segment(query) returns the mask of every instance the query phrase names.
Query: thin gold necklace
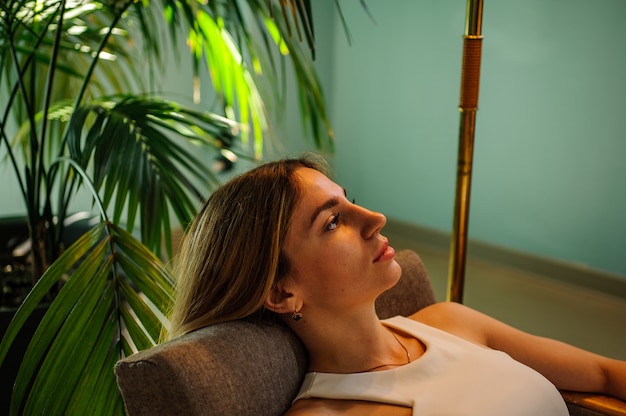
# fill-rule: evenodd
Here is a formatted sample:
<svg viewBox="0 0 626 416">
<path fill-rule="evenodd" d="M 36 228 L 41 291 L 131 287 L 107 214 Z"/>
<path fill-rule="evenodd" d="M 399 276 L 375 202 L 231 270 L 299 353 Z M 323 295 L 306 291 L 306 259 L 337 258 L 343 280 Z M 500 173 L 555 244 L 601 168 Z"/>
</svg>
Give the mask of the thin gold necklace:
<svg viewBox="0 0 626 416">
<path fill-rule="evenodd" d="M 410 353 L 406 347 L 401 342 L 397 337 L 393 331 L 389 331 L 393 337 L 405 352 L 407 357 L 407 361 L 406 363 L 392 364 L 383 364 L 373 367 L 369 368 L 365 370 L 359 371 L 360 373 L 369 372 L 383 367 L 390 366 L 388 367 L 395 366 L 400 366 L 411 363 L 411 357 Z"/>
</svg>

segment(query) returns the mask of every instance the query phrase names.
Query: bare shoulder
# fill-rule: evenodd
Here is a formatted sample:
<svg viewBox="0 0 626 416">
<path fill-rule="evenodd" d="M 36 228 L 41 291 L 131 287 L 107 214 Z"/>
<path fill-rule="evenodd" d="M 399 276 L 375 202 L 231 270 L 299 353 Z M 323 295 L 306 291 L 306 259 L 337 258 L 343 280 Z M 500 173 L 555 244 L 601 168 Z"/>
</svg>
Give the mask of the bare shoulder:
<svg viewBox="0 0 626 416">
<path fill-rule="evenodd" d="M 483 314 L 462 304 L 451 302 L 438 302 L 424 308 L 409 317 L 410 318 L 425 324 L 442 330 L 474 342 L 485 345 L 486 343 L 485 324 L 490 318 Z"/>
<path fill-rule="evenodd" d="M 366 414 L 369 416 L 410 416 L 412 412 L 411 408 L 405 407 L 364 401 L 324 399 L 311 398 L 298 400 L 284 416 L 311 416 L 322 415 L 326 416 L 341 415 L 345 416 L 356 415 L 360 416 Z"/>
<path fill-rule="evenodd" d="M 452 326 L 472 318 L 470 315 L 472 314 L 473 310 L 462 304 L 454 302 L 437 302 L 422 309 L 410 316 L 410 318 L 428 325 L 437 327 L 444 326 Z"/>
</svg>

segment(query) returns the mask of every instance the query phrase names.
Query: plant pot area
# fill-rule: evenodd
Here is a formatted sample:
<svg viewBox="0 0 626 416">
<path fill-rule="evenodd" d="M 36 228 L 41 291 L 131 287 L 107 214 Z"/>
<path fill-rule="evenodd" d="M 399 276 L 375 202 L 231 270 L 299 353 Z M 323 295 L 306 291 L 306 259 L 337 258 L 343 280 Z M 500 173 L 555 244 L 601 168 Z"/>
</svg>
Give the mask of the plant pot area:
<svg viewBox="0 0 626 416">
<path fill-rule="evenodd" d="M 29 233 L 28 226 L 24 217 L 8 217 L 6 218 L 0 218 L 0 281 L 2 290 L 0 296 L 0 309 L 8 308 L 11 309 L 18 307 L 31 289 L 33 284 L 31 271 Z"/>
<path fill-rule="evenodd" d="M 2 289 L 0 296 L 0 308 L 17 308 L 32 289 L 33 281 L 31 270 L 31 256 L 29 230 L 26 218 L 17 216 L 0 218 L 0 282 Z M 65 219 L 62 246 L 68 247 L 98 222 L 98 218 L 87 212 L 80 212 L 69 216 Z"/>
<path fill-rule="evenodd" d="M 47 310 L 47 306 L 43 305 L 34 310 L 26 322 L 12 346 L 4 362 L 0 368 L 0 374 L 3 374 L 0 378 L 0 415 L 5 415 L 9 414 L 9 409 L 11 396 L 13 385 L 27 347 L 42 318 Z M 4 307 L 0 311 L 0 338 L 3 336 L 15 312 L 15 308 Z"/>
<path fill-rule="evenodd" d="M 31 272 L 29 234 L 28 226 L 24 217 L 9 217 L 0 219 L 0 281 L 1 285 L 0 302 L 0 338 L 3 337 L 17 309 L 29 292 L 33 284 Z M 23 355 L 32 336 L 45 311 L 45 308 L 38 308 L 28 320 L 0 368 L 0 414 L 8 414 L 11 392 Z"/>
</svg>

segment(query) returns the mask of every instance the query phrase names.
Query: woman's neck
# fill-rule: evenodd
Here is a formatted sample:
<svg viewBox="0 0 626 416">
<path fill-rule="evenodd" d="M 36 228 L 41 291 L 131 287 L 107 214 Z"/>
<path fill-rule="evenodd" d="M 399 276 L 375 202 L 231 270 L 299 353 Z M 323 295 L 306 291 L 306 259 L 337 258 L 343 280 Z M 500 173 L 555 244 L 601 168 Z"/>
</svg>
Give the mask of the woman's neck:
<svg viewBox="0 0 626 416">
<path fill-rule="evenodd" d="M 338 319 L 319 319 L 319 323 L 313 320 L 294 324 L 293 328 L 304 343 L 309 353 L 309 371 L 332 373 L 351 373 L 380 370 L 406 364 L 410 359 L 411 354 L 405 344 L 407 339 L 393 333 L 391 329 L 385 326 L 375 314 L 367 317 L 361 316 L 357 319 L 344 318 Z"/>
</svg>

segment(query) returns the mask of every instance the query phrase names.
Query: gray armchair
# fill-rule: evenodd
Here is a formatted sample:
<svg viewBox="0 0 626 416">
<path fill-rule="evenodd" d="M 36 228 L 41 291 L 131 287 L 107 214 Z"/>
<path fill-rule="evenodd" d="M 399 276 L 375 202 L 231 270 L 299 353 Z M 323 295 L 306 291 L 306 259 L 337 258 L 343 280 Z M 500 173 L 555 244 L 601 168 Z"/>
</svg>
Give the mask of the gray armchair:
<svg viewBox="0 0 626 416">
<path fill-rule="evenodd" d="M 236 321 L 204 328 L 121 360 L 115 368 L 118 384 L 128 412 L 131 416 L 148 415 L 198 415 L 279 416 L 286 411 L 297 392 L 307 367 L 307 355 L 298 338 L 283 325 L 241 321 Z M 409 315 L 434 302 L 435 298 L 427 273 L 418 255 L 412 251 L 406 250 L 398 253 L 396 258 L 404 271 L 398 284 L 378 298 L 376 306 L 379 317 L 386 318 L 397 315 Z M 601 413 L 585 404 L 587 396 L 571 395 L 568 404 L 571 414 L 583 416 L 626 414 L 626 404 L 623 413 Z M 603 400 L 613 400 L 600 397 L 600 408 Z M 592 397 L 596 404 L 599 398 Z M 616 406 L 623 402 L 615 401 Z"/>
</svg>

